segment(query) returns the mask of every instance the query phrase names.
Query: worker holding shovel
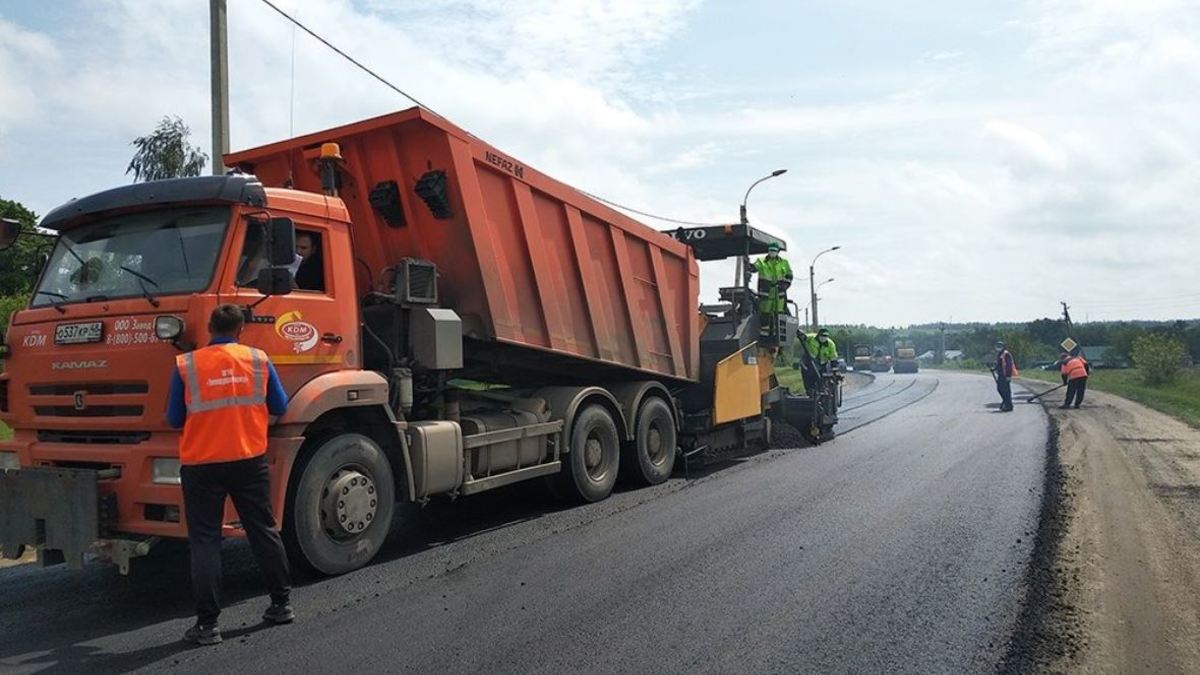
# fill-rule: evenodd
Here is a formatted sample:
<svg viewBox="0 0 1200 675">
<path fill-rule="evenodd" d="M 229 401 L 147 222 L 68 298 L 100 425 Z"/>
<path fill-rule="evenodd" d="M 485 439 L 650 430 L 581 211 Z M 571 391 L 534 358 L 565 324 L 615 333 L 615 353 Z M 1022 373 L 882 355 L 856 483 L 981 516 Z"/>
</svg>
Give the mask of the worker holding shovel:
<svg viewBox="0 0 1200 675">
<path fill-rule="evenodd" d="M 1064 355 L 1061 367 L 1061 373 L 1067 385 L 1065 402 L 1059 407 L 1064 409 L 1072 407 L 1079 409 L 1085 394 L 1090 365 L 1080 353 L 1075 355 Z"/>
<path fill-rule="evenodd" d="M 1011 389 L 1011 379 L 1019 374 L 1013 356 L 1007 349 L 1003 341 L 995 342 L 996 360 L 992 368 L 996 381 L 998 392 L 1002 399 L 999 412 L 1011 412 L 1013 408 Z"/>
</svg>

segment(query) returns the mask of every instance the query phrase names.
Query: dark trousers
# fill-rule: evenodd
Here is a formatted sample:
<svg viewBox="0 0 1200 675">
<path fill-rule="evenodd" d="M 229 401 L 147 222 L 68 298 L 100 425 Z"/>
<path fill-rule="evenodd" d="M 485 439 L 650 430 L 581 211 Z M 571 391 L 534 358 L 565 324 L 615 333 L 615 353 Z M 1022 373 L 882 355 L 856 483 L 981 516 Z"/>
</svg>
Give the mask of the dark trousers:
<svg viewBox="0 0 1200 675">
<path fill-rule="evenodd" d="M 238 461 L 181 466 L 181 475 L 191 560 L 192 587 L 199 623 L 206 625 L 215 624 L 220 611 L 220 602 L 222 525 L 226 495 L 232 500 L 273 602 L 286 602 L 290 592 L 290 575 L 286 554 L 271 511 L 269 471 L 265 455 Z"/>
<path fill-rule="evenodd" d="M 1072 406 L 1079 408 L 1083 400 L 1087 384 L 1087 376 L 1069 381 L 1067 385 L 1066 396 L 1063 407 Z"/>
<path fill-rule="evenodd" d="M 1002 400 L 1000 410 L 1011 410 L 1013 407 L 1011 396 L 1011 382 L 1010 378 L 1002 376 L 997 376 L 997 389 Z"/>
</svg>

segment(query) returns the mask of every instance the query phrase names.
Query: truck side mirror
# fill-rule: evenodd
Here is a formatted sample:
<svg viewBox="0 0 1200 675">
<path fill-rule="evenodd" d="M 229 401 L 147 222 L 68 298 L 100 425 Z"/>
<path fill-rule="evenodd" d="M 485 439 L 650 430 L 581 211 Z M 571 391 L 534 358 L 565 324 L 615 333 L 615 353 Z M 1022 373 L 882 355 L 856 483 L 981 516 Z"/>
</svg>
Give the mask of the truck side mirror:
<svg viewBox="0 0 1200 675">
<path fill-rule="evenodd" d="M 15 244 L 21 233 L 21 226 L 18 220 L 4 218 L 0 220 L 0 251 L 6 250 Z"/>
<path fill-rule="evenodd" d="M 292 265 L 295 259 L 295 229 L 293 221 L 289 218 L 271 218 L 268 222 L 267 234 L 268 238 L 268 258 L 271 266 L 287 266 Z"/>
<path fill-rule="evenodd" d="M 293 289 L 293 281 L 291 273 L 287 267 L 270 267 L 260 270 L 256 283 L 256 288 L 263 296 L 280 295 L 289 295 Z"/>
</svg>

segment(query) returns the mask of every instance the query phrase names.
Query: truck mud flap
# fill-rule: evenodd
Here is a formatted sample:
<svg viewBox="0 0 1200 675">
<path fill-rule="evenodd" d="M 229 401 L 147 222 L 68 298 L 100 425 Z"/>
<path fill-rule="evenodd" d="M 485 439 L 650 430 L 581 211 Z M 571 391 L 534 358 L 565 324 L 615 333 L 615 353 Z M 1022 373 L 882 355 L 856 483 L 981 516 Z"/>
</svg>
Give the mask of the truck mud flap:
<svg viewBox="0 0 1200 675">
<path fill-rule="evenodd" d="M 25 468 L 17 471 L 0 471 L 0 542 L 5 557 L 15 558 L 20 556 L 24 546 L 31 545 L 45 550 L 60 551 L 67 564 L 74 569 L 82 568 L 83 556 L 100 536 L 100 499 L 98 489 L 98 471 L 58 468 Z"/>
</svg>

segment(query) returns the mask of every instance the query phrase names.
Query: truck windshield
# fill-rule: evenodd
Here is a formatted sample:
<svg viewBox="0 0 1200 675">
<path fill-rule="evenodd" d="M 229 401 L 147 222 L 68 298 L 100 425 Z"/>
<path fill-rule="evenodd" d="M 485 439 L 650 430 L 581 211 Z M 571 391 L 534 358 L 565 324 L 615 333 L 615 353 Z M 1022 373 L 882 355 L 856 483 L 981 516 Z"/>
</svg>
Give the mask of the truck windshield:
<svg viewBox="0 0 1200 675">
<path fill-rule="evenodd" d="M 62 233 L 47 263 L 45 272 L 31 302 L 32 307 L 99 299 L 140 296 L 149 288 L 157 295 L 188 293 L 204 289 L 211 279 L 230 215 L 229 207 L 194 207 L 118 216 L 71 229 Z"/>
</svg>

